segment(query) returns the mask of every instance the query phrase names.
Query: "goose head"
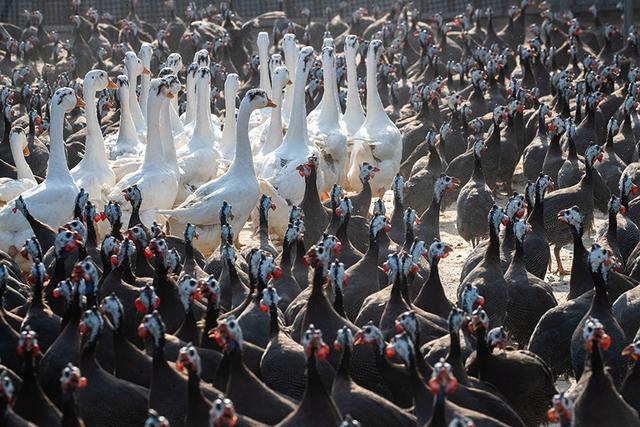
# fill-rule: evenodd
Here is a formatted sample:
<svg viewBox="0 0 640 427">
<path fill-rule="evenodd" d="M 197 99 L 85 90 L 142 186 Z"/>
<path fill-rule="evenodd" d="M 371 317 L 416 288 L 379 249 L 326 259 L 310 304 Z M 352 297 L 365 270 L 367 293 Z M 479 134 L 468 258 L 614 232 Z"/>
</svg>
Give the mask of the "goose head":
<svg viewBox="0 0 640 427">
<path fill-rule="evenodd" d="M 594 344 L 598 346 L 601 350 L 606 351 L 609 349 L 611 342 L 611 338 L 606 334 L 604 326 L 597 318 L 590 316 L 585 322 L 583 330 L 583 339 L 585 348 L 588 353 L 592 353 Z"/>
<path fill-rule="evenodd" d="M 211 79 L 211 73 L 209 67 L 201 66 L 196 72 L 197 85 L 199 85 L 204 88 L 209 86 Z"/>
<path fill-rule="evenodd" d="M 359 176 L 360 181 L 364 183 L 375 177 L 375 174 L 381 170 L 378 167 L 371 164 L 367 162 L 363 162 L 360 167 L 360 171 Z"/>
<path fill-rule="evenodd" d="M 20 252 L 24 259 L 28 259 L 30 258 L 34 260 L 42 260 L 43 254 L 41 246 L 38 240 L 35 236 L 33 236 L 26 240 Z"/>
<path fill-rule="evenodd" d="M 502 326 L 491 329 L 487 334 L 486 340 L 489 346 L 490 350 L 497 348 L 504 351 L 506 345 L 507 335 L 503 326 Z"/>
<path fill-rule="evenodd" d="M 103 317 L 96 307 L 91 309 L 87 310 L 83 313 L 79 326 L 80 332 L 83 337 L 85 337 L 87 343 L 95 343 L 101 334 L 103 329 L 104 323 Z"/>
<path fill-rule="evenodd" d="M 276 104 L 270 99 L 265 91 L 261 89 L 250 89 L 246 94 L 242 101 L 241 106 L 248 104 L 253 108 L 250 109 L 267 108 L 275 108 Z"/>
<path fill-rule="evenodd" d="M 225 94 L 231 94 L 235 93 L 239 90 L 240 86 L 240 80 L 238 74 L 234 73 L 229 73 L 226 77 L 224 86 L 224 90 Z M 235 99 L 233 103 L 235 105 Z"/>
<path fill-rule="evenodd" d="M 172 73 L 177 74 L 182 70 L 183 66 L 183 63 L 182 56 L 178 53 L 171 53 L 167 58 L 165 65 L 165 66 L 169 68 L 174 72 Z"/>
<path fill-rule="evenodd" d="M 358 40 L 358 36 L 351 34 L 346 36 L 345 40 L 344 45 L 345 54 L 355 56 L 358 50 L 359 44 Z"/>
<path fill-rule="evenodd" d="M 101 91 L 105 89 L 117 89 L 118 85 L 109 79 L 107 72 L 100 70 L 91 70 L 86 73 L 84 80 L 84 92 L 86 92 L 86 95 L 93 96 L 97 91 Z"/>
<path fill-rule="evenodd" d="M 259 305 L 261 310 L 268 313 L 271 308 L 275 309 L 280 299 L 280 298 L 276 290 L 272 285 L 268 285 L 266 289 L 264 289 L 262 293 L 262 297 Z"/>
<path fill-rule="evenodd" d="M 160 348 L 164 343 L 166 329 L 163 321 L 160 315 L 156 310 L 151 313 L 145 315 L 137 330 L 138 336 L 144 340 L 148 338 L 151 340 L 155 348 Z"/>
<path fill-rule="evenodd" d="M 480 295 L 477 288 L 473 285 L 467 284 L 460 295 L 458 304 L 467 314 L 471 315 L 476 308 L 480 308 L 484 305 L 485 301 L 484 297 Z"/>
<path fill-rule="evenodd" d="M 117 296 L 113 292 L 112 294 L 104 298 L 101 303 L 99 309 L 103 315 L 107 316 L 116 331 L 120 327 L 124 314 L 124 309 L 121 302 Z"/>
<path fill-rule="evenodd" d="M 19 356 L 26 355 L 31 355 L 31 357 L 36 358 L 41 356 L 40 347 L 39 348 L 37 333 L 31 329 L 29 325 L 25 325 L 21 331 L 18 338 L 17 353 Z"/>
<path fill-rule="evenodd" d="M 572 401 L 563 393 L 554 395 L 552 399 L 552 406 L 547 413 L 547 419 L 552 423 L 559 423 L 563 425 L 572 425 L 574 413 Z"/>
<path fill-rule="evenodd" d="M 141 59 L 140 60 L 134 51 L 129 51 L 124 54 L 124 65 L 128 75 L 137 77 L 142 74 L 150 74 L 150 71 L 146 68 L 144 66 Z"/>
<path fill-rule="evenodd" d="M 200 375 L 202 369 L 201 366 L 201 361 L 200 357 L 196 348 L 192 343 L 188 343 L 188 344 L 180 348 L 177 359 L 175 364 L 178 371 L 182 372 L 186 368 L 190 372 Z"/>
<path fill-rule="evenodd" d="M 198 281 L 188 275 L 184 275 L 179 281 L 178 285 L 179 297 L 185 311 L 187 311 L 190 309 L 191 305 L 194 300 L 199 301 L 201 297 L 200 289 Z"/>
<path fill-rule="evenodd" d="M 282 91 L 286 86 L 291 84 L 290 78 L 289 76 L 289 72 L 286 67 L 280 65 L 275 68 L 272 73 L 272 79 L 273 91 L 275 94 L 277 90 Z"/>
<path fill-rule="evenodd" d="M 68 87 L 64 87 L 56 90 L 51 100 L 51 110 L 59 109 L 66 113 L 70 112 L 72 110 L 77 107 L 83 107 L 85 104 L 83 100 L 77 96 L 74 90 Z"/>
<path fill-rule="evenodd" d="M 144 427 L 169 427 L 170 425 L 169 420 L 165 417 L 161 415 L 154 409 L 148 409 L 148 416 L 144 423 Z"/>
<path fill-rule="evenodd" d="M 229 315 L 215 328 L 210 332 L 209 337 L 214 339 L 220 347 L 227 351 L 231 351 L 240 346 L 242 346 L 243 340 L 243 336 L 241 328 L 237 320 L 234 315 Z"/>
<path fill-rule="evenodd" d="M 150 64 L 153 54 L 153 45 L 147 42 L 145 42 L 141 44 L 141 46 L 138 55 L 144 67 L 149 68 Z"/>
<path fill-rule="evenodd" d="M 64 392 L 72 392 L 77 389 L 80 388 L 80 389 L 85 388 L 88 384 L 87 378 L 82 376 L 80 369 L 69 362 L 63 369 L 60 378 L 60 383 L 61 387 Z"/>
<path fill-rule="evenodd" d="M 26 157 L 30 156 L 30 152 L 28 146 L 28 141 L 25 134 L 24 130 L 18 127 L 11 128 L 11 131 L 9 137 L 9 142 L 13 152 L 21 152 Z"/>
<path fill-rule="evenodd" d="M 210 413 L 210 422 L 211 427 L 226 426 L 230 427 L 236 425 L 238 418 L 233 403 L 229 398 L 219 395 L 212 403 Z"/>
<path fill-rule="evenodd" d="M 201 49 L 194 54 L 193 63 L 197 64 L 198 67 L 204 67 L 209 68 L 210 64 L 210 57 L 209 52 L 205 49 Z M 173 69 L 174 68 L 167 59 L 167 66 Z M 175 73 L 179 72 L 179 70 L 174 70 Z M 180 63 L 182 63 L 182 59 L 180 56 Z"/>
</svg>

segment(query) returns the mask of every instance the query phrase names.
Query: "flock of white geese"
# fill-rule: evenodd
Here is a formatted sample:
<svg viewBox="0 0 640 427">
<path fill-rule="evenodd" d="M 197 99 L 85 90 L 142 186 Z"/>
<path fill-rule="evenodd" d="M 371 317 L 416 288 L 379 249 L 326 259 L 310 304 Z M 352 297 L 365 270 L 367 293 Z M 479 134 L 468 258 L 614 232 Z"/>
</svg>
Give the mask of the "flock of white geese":
<svg viewBox="0 0 640 427">
<path fill-rule="evenodd" d="M 401 133 L 385 112 L 377 90 L 367 90 L 365 109 L 358 94 L 356 70 L 357 36 L 348 36 L 345 43 L 348 89 L 345 114 L 340 108 L 336 74 L 336 54 L 332 38 L 325 39 L 320 53 L 325 84 L 322 100 L 312 112 L 305 109 L 305 86 L 315 58 L 312 47 L 299 48 L 293 34 L 285 35 L 283 41 L 284 58 L 279 54 L 269 55 L 269 36 L 261 31 L 257 39 L 260 68 L 260 87 L 247 92 L 236 111 L 239 78 L 237 74 L 228 74 L 224 85 L 225 117 L 212 115 L 209 98 L 211 84 L 210 59 L 207 50 L 198 51 L 186 69 L 186 85 L 177 76 L 186 66 L 178 53 L 170 54 L 165 66 L 155 78 L 149 73 L 152 46 L 144 43 L 139 52 L 127 52 L 124 61 L 124 73 L 112 81 L 104 70 L 89 70 L 84 79 L 81 97 L 68 87 L 59 88 L 50 101 L 50 156 L 45 180 L 37 185 L 23 155 L 24 133 L 13 132 L 10 139 L 18 173 L 18 180 L 5 179 L 1 184 L 5 205 L 0 211 L 0 249 L 14 256 L 33 232 L 23 215 L 16 214 L 15 198 L 21 196 L 32 215 L 54 228 L 72 220 L 75 197 L 82 188 L 99 208 L 114 200 L 122 204 L 124 224 L 129 214 L 123 190 L 136 185 L 142 194 L 141 221 L 148 226 L 153 223 L 168 224 L 170 230 L 183 230 L 187 223 L 195 224 L 201 236 L 194 244 L 205 254 L 210 254 L 220 243 L 220 208 L 224 200 L 233 207 L 233 215 L 229 222 L 237 231 L 243 228 L 256 208 L 261 194 L 271 195 L 275 204 L 288 205 L 301 203 L 305 185 L 297 167 L 315 156 L 318 166 L 317 183 L 319 192 L 328 192 L 336 182 L 349 192 L 361 190 L 360 167 L 364 161 L 380 169 L 370 182 L 374 194 L 383 195 L 401 166 Z M 85 154 L 80 163 L 71 170 L 67 167 L 63 129 L 65 115 L 77 107 L 84 107 L 87 129 Z M 118 91 L 121 107 L 118 132 L 105 138 L 101 132 L 96 111 L 96 93 L 107 88 Z M 384 48 L 380 40 L 372 40 L 366 58 L 366 88 L 377 88 L 377 65 Z M 280 209 L 270 217 L 271 232 L 282 237 L 288 220 L 288 209 Z M 186 110 L 180 117 L 177 102 L 179 91 L 186 92 Z M 99 226 L 100 234 L 109 231 Z"/>
</svg>

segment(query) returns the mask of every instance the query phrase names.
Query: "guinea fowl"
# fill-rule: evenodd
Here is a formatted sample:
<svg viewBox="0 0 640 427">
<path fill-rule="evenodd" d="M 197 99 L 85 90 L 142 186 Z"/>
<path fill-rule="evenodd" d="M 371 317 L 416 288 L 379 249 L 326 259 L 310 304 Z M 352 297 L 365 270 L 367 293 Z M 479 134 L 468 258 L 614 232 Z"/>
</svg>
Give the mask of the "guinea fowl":
<svg viewBox="0 0 640 427">
<path fill-rule="evenodd" d="M 200 389 L 200 380 L 201 362 L 197 348 L 190 343 L 180 349 L 176 363 L 176 369 L 181 372 L 186 368 L 188 375 L 187 410 L 185 418 L 185 425 L 200 427 L 206 427 L 210 426 L 209 416 L 212 406 L 210 402 L 204 397 Z"/>
<path fill-rule="evenodd" d="M 413 301 L 415 306 L 425 311 L 439 316 L 443 318 L 447 317 L 453 306 L 446 296 L 440 278 L 438 265 L 441 259 L 446 258 L 453 249 L 450 245 L 446 244 L 435 238 L 428 249 L 427 257 L 430 267 L 428 280 L 422 286 L 420 291 Z"/>
<path fill-rule="evenodd" d="M 259 240 L 259 246 L 261 250 L 270 253 L 273 257 L 277 257 L 278 253 L 271 242 L 269 236 L 268 213 L 269 210 L 276 210 L 276 204 L 273 202 L 271 197 L 263 194 L 260 199 L 258 204 L 259 218 L 259 226 L 258 230 Z"/>
<path fill-rule="evenodd" d="M 522 419 L 527 426 L 537 426 L 544 421 L 551 397 L 556 394 L 552 373 L 543 360 L 533 353 L 525 350 L 503 350 L 497 353 L 491 351 L 487 338 L 497 337 L 496 346 L 504 347 L 504 330 L 500 327 L 494 329 L 487 334 L 489 323 L 489 317 L 482 307 L 472 313 L 470 327 L 475 331 L 477 342 L 477 351 L 475 359 L 471 358 L 467 360 L 467 371 L 472 375 L 495 386 Z M 518 378 L 526 378 L 526 380 L 518 380 Z"/>
<path fill-rule="evenodd" d="M 146 248 L 149 243 L 150 233 L 138 224 L 125 232 L 125 236 L 135 245 L 135 251 L 137 255 L 134 260 L 135 264 L 131 266 L 132 268 L 132 275 L 124 279 L 125 281 L 133 285 L 134 285 L 138 278 L 150 278 L 154 276 L 154 269 L 150 264 L 152 252 L 151 254 Z"/>
<path fill-rule="evenodd" d="M 419 217 L 419 221 L 416 221 L 415 233 L 416 237 L 425 242 L 429 242 L 440 238 L 440 212 L 443 195 L 448 192 L 453 192 L 459 187 L 460 181 L 455 177 L 451 177 L 442 173 L 436 181 L 434 185 L 433 196 L 432 201 L 428 208 Z"/>
<path fill-rule="evenodd" d="M 369 230 L 369 246 L 363 258 L 347 270 L 347 275 L 351 277 L 349 285 L 345 290 L 344 299 L 344 308 L 348 319 L 355 319 L 366 297 L 380 289 L 377 278 L 378 276 L 378 263 L 380 251 L 380 245 L 381 235 L 387 233 L 391 229 L 389 222 L 385 216 L 377 214 L 372 217 Z M 319 324 L 316 320 L 313 324 Z"/>
<path fill-rule="evenodd" d="M 207 274 L 197 263 L 194 258 L 194 250 L 192 242 L 194 238 L 198 238 L 199 236 L 194 225 L 187 223 L 184 234 L 185 248 L 185 258 L 182 267 L 182 273 L 189 275 L 197 280 L 206 279 Z"/>
<path fill-rule="evenodd" d="M 63 391 L 63 397 L 62 418 L 61 425 L 65 427 L 85 427 L 84 421 L 79 416 L 79 411 L 77 403 L 76 391 L 79 389 L 85 388 L 88 384 L 87 378 L 82 376 L 79 368 L 70 363 L 62 371 L 60 379 L 60 384 Z"/>
<path fill-rule="evenodd" d="M 153 356 L 151 380 L 149 391 L 148 407 L 161 408 L 166 417 L 172 422 L 179 425 L 183 422 L 187 409 L 186 399 L 176 399 L 175 396 L 186 396 L 188 392 L 188 380 L 169 365 L 165 351 L 166 338 L 164 325 L 158 311 L 146 315 L 138 328 L 138 332 L 141 338 L 150 340 L 153 348 Z M 210 386 L 202 386 L 202 390 L 208 398 L 213 399 L 220 392 Z M 184 344 L 179 344 L 177 353 Z"/>
<path fill-rule="evenodd" d="M 544 280 L 547 269 L 550 265 L 551 257 L 548 240 L 545 234 L 544 209 L 545 205 L 545 191 L 553 189 L 553 182 L 549 175 L 540 174 L 534 185 L 534 207 L 528 220 L 531 227 L 530 235 L 526 239 L 524 243 L 524 260 L 527 271 L 540 279 Z"/>
<path fill-rule="evenodd" d="M 640 426 L 640 420 L 638 416 L 638 412 L 629 405 L 616 390 L 615 381 L 606 365 L 602 352 L 614 352 L 618 348 L 610 348 L 614 338 L 607 334 L 610 330 L 597 318 L 589 316 L 576 332 L 581 336 L 581 345 L 586 353 L 584 373 L 576 386 L 578 393 L 574 403 L 574 419 L 575 425 L 586 426 L 595 426 L 613 423 L 613 425 Z M 593 404 L 598 401 L 598 405 Z"/>
<path fill-rule="evenodd" d="M 501 223 L 505 225 L 509 224 L 509 219 L 498 206 L 494 205 L 490 210 L 488 216 L 490 242 L 483 259 L 461 282 L 458 288 L 457 294 L 460 297 L 463 291 L 470 285 L 476 287 L 478 291 L 488 302 L 485 307 L 494 324 L 502 325 L 505 315 L 507 300 L 507 285 L 502 272 L 500 264 L 499 243 L 499 228 Z"/>
<path fill-rule="evenodd" d="M 321 203 L 317 185 L 318 169 L 318 160 L 314 157 L 309 157 L 308 162 L 298 167 L 299 174 L 304 177 L 305 183 L 305 188 L 303 198 L 299 205 L 303 210 L 305 217 L 305 244 L 309 247 L 317 242 L 329 223 L 330 218 L 330 214 Z"/>
<path fill-rule="evenodd" d="M 619 198 L 615 196 L 611 196 L 608 205 L 608 217 L 607 226 L 599 230 L 595 239 L 597 243 L 603 247 L 624 266 L 624 259 L 622 256 L 619 245 L 617 234 L 618 227 L 617 226 L 617 217 L 618 213 L 623 213 L 627 210 L 622 206 Z"/>
<path fill-rule="evenodd" d="M 307 360 L 307 382 L 304 395 L 298 406 L 281 422 L 276 425 L 280 427 L 296 427 L 302 425 L 312 427 L 323 427 L 329 425 L 338 425 L 341 421 L 340 413 L 334 400 L 323 384 L 320 374 L 317 368 L 317 361 L 325 359 L 330 351 L 328 346 L 322 341 L 322 331 L 312 325 L 302 335 L 302 343 Z"/>
<path fill-rule="evenodd" d="M 635 137 L 636 133 L 632 124 L 633 121 L 632 116 L 636 115 L 635 111 L 638 107 L 638 103 L 636 97 L 632 94 L 628 94 L 623 103 L 622 124 L 620 132 L 613 137 L 614 149 L 619 158 L 627 165 L 633 162 L 636 151 Z"/>
<path fill-rule="evenodd" d="M 501 133 L 500 140 L 500 156 L 497 179 L 503 184 L 506 194 L 511 194 L 513 177 L 517 165 L 519 161 L 525 146 L 524 135 L 525 129 L 523 113 L 524 109 L 524 100 L 515 99 L 511 99 L 507 107 L 508 115 L 507 124 Z M 520 96 L 525 93 L 519 88 L 513 91 L 513 96 Z"/>
<path fill-rule="evenodd" d="M 545 121 L 545 117 L 550 117 L 552 113 L 548 105 L 541 103 L 536 113 L 537 119 L 537 132 L 531 141 L 524 150 L 523 155 L 523 168 L 524 174 L 527 179 L 532 181 L 536 179 L 543 166 L 549 143 L 548 128 Z"/>
<path fill-rule="evenodd" d="M 234 401 L 238 403 L 236 407 L 242 413 L 258 421 L 264 422 L 272 425 L 277 423 L 287 416 L 294 409 L 294 405 L 288 400 L 270 389 L 248 370 L 243 360 L 243 333 L 238 321 L 233 316 L 229 316 L 212 332 L 212 336 L 224 350 L 224 359 L 222 363 L 226 372 L 218 372 L 218 377 L 225 375 L 221 380 L 227 396 Z M 243 399 L 248 393 L 253 397 L 250 401 Z M 217 383 L 220 378 L 216 378 Z"/>
<path fill-rule="evenodd" d="M 559 116 L 555 116 L 548 125 L 547 128 L 550 133 L 550 140 L 546 151 L 541 170 L 544 174 L 548 175 L 553 181 L 557 181 L 559 171 L 563 165 L 564 160 L 560 143 L 560 139 L 565 131 L 565 121 Z"/>
<path fill-rule="evenodd" d="M 484 237 L 489 230 L 485 227 L 486 219 L 483 213 L 488 211 L 494 203 L 494 200 L 490 189 L 486 184 L 484 172 L 484 167 L 481 161 L 482 152 L 484 152 L 484 156 L 490 156 L 489 152 L 485 150 L 484 145 L 477 142 L 474 146 L 474 164 L 473 173 L 470 180 L 461 188 L 457 201 L 457 205 L 456 228 L 459 234 L 465 241 L 470 242 L 475 247 L 479 242 L 480 238 Z"/>
<path fill-rule="evenodd" d="M 344 415 L 349 414 L 371 426 L 383 426 L 392 425 L 411 426 L 415 425 L 415 418 L 403 411 L 398 407 L 372 392 L 356 384 L 351 378 L 349 373 L 351 354 L 353 350 L 353 332 L 346 326 L 337 332 L 336 340 L 334 342 L 334 349 L 341 354 L 341 361 L 332 388 L 332 396 L 340 411 Z"/>
<path fill-rule="evenodd" d="M 589 318 L 596 317 L 606 329 L 610 338 L 611 352 L 606 358 L 606 362 L 609 367 L 611 377 L 615 384 L 620 385 L 624 378 L 627 368 L 626 359 L 620 354 L 628 342 L 624 332 L 611 311 L 611 306 L 607 294 L 607 286 L 609 274 L 608 267 L 612 262 L 608 250 L 594 243 L 588 258 L 588 263 L 595 287 L 595 292 L 589 308 L 575 329 L 571 341 L 571 360 L 576 379 L 580 380 L 585 364 L 586 354 L 582 336 L 582 332 Z"/>
<path fill-rule="evenodd" d="M 284 312 L 294 298 L 301 292 L 301 288 L 293 275 L 292 268 L 292 261 L 291 252 L 298 239 L 302 239 L 303 237 L 298 228 L 293 224 L 289 223 L 284 235 L 283 246 L 280 259 L 279 266 L 281 274 L 278 278 L 273 277 L 272 284 L 279 290 L 278 307 Z"/>
<path fill-rule="evenodd" d="M 603 157 L 599 164 L 597 164 L 596 169 L 602 177 L 610 192 L 614 194 L 618 192 L 618 183 L 623 172 L 627 165 L 616 155 L 613 139 L 619 128 L 617 120 L 611 117 L 607 125 L 607 132 L 606 143 L 604 144 Z"/>
<path fill-rule="evenodd" d="M 25 300 L 19 293 L 12 288 L 7 286 L 11 278 L 12 278 L 6 265 L 0 263 L 0 301 L 4 302 L 0 306 L 0 324 L 5 325 L 5 324 L 15 331 L 19 331 L 23 322 L 23 318 L 5 309 L 5 304 L 7 304 L 7 300 L 14 298 L 20 298 L 19 302 Z M 7 297 L 7 293 L 8 289 L 12 296 Z"/>
<path fill-rule="evenodd" d="M 572 118 L 568 118 L 565 122 L 567 143 L 567 157 L 558 172 L 557 181 L 559 188 L 565 188 L 577 184 L 581 179 L 584 168 L 583 162 L 579 159 L 574 139 L 576 130 L 576 126 Z"/>
<path fill-rule="evenodd" d="M 630 344 L 623 350 L 622 354 L 630 358 L 632 362 L 632 365 L 620 389 L 620 393 L 627 403 L 637 411 L 640 409 L 640 396 L 638 392 L 640 385 L 640 373 L 638 360 L 640 360 L 640 337 L 636 336 L 634 342 Z"/>
<path fill-rule="evenodd" d="M 40 358 L 41 355 L 36 332 L 31 330 L 28 326 L 22 329 L 18 342 L 17 351 L 18 355 L 22 357 L 24 361 L 24 367 L 21 374 L 22 382 L 20 389 L 15 398 L 14 409 L 16 413 L 28 420 L 40 425 L 55 425 L 59 424 L 62 418 L 62 414 L 44 393 L 36 378 L 36 374 L 35 359 Z"/>
<path fill-rule="evenodd" d="M 8 427 L 35 427 L 36 425 L 24 419 L 13 411 L 12 406 L 14 399 L 15 387 L 6 369 L 2 369 L 0 372 L 0 420 L 2 424 Z"/>
<path fill-rule="evenodd" d="M 566 274 L 560 259 L 560 251 L 563 246 L 571 241 L 571 233 L 565 228 L 559 225 L 557 218 L 557 213 L 572 206 L 577 205 L 583 217 L 583 224 L 587 232 L 591 230 L 593 225 L 594 211 L 593 184 L 594 164 L 602 158 L 601 147 L 593 143 L 585 152 L 585 174 L 578 183 L 570 187 L 560 189 L 553 192 L 545 198 L 543 215 L 546 236 L 549 243 L 554 245 L 554 253 L 558 267 L 558 274 Z"/>
<path fill-rule="evenodd" d="M 124 380 L 117 378 L 105 371 L 95 359 L 96 344 L 102 332 L 104 321 L 99 311 L 94 307 L 83 314 L 79 327 L 83 337 L 82 352 L 79 365 L 80 370 L 86 378 L 89 386 L 78 391 L 78 400 L 81 418 L 89 425 L 107 425 L 112 422 L 125 426 L 134 426 L 143 424 L 146 418 L 149 393 L 147 389 Z M 116 412 L 110 413 L 104 410 L 105 406 L 111 408 Z M 112 392 L 118 390 L 117 394 Z"/>
<path fill-rule="evenodd" d="M 115 294 L 111 294 L 103 299 L 100 305 L 100 310 L 109 320 L 111 324 L 114 353 L 114 374 L 119 378 L 149 389 L 152 370 L 152 360 L 149 356 L 132 344 L 122 331 L 122 325 L 125 312 L 119 299 Z"/>
<path fill-rule="evenodd" d="M 192 343 L 199 346 L 201 341 L 200 332 L 194 312 L 193 305 L 194 300 L 200 300 L 201 296 L 200 291 L 200 283 L 195 279 L 188 275 L 183 275 L 180 279 L 178 284 L 180 299 L 185 315 L 183 323 L 176 331 L 174 335 L 181 340 L 185 342 Z"/>
<path fill-rule="evenodd" d="M 505 319 L 505 326 L 521 349 L 527 344 L 532 333 L 539 320 L 546 311 L 558 305 L 551 288 L 542 280 L 527 271 L 525 264 L 525 247 L 526 235 L 532 230 L 525 220 L 518 220 L 513 225 L 516 247 L 512 262 L 504 276 L 508 290 L 507 313 Z"/>
<path fill-rule="evenodd" d="M 352 214 L 361 216 L 368 217 L 369 211 L 371 205 L 372 195 L 370 181 L 380 169 L 376 166 L 372 165 L 367 162 L 363 162 L 360 168 L 359 178 L 362 184 L 362 190 L 350 198 L 353 205 L 353 210 Z"/>
<path fill-rule="evenodd" d="M 335 232 L 336 237 L 340 240 L 341 246 L 340 259 L 345 265 L 348 268 L 356 264 L 359 260 L 363 258 L 363 254 L 351 244 L 351 242 L 348 231 L 349 231 L 349 226 L 353 213 L 353 206 L 350 198 L 345 196 L 341 201 L 334 211 L 334 213 L 339 219 L 339 224 Z"/>
<path fill-rule="evenodd" d="M 55 340 L 59 333 L 61 320 L 60 317 L 53 313 L 44 300 L 43 296 L 44 288 L 44 282 L 48 279 L 44 264 L 35 259 L 31 272 L 30 280 L 33 282 L 33 293 L 26 309 L 21 329 L 28 325 L 32 330 L 39 331 L 39 342 L 41 351 L 45 352 Z"/>
</svg>

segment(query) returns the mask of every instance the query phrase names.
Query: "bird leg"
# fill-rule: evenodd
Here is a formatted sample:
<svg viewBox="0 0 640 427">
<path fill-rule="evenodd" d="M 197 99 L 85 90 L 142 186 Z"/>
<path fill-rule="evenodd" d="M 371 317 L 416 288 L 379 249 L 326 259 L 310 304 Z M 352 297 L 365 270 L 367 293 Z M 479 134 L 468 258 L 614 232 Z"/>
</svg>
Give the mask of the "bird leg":
<svg viewBox="0 0 640 427">
<path fill-rule="evenodd" d="M 569 272 L 563 268 L 563 267 L 560 255 L 561 246 L 554 246 L 554 253 L 558 267 L 555 273 L 562 276 L 565 275 L 569 274 Z"/>
</svg>

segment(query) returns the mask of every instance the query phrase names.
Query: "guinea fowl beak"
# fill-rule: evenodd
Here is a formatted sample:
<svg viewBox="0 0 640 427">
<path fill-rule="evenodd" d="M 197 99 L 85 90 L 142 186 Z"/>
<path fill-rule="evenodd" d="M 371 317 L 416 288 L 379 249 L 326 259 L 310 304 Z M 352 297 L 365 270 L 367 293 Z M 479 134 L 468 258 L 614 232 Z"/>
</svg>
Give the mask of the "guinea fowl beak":
<svg viewBox="0 0 640 427">
<path fill-rule="evenodd" d="M 564 215 L 564 211 L 560 211 L 557 215 L 558 221 L 562 222 L 560 223 L 568 224 L 568 220 L 566 219 Z"/>
<path fill-rule="evenodd" d="M 108 83 L 106 88 L 109 89 L 116 89 L 118 88 L 117 84 L 110 80 Z"/>
</svg>

